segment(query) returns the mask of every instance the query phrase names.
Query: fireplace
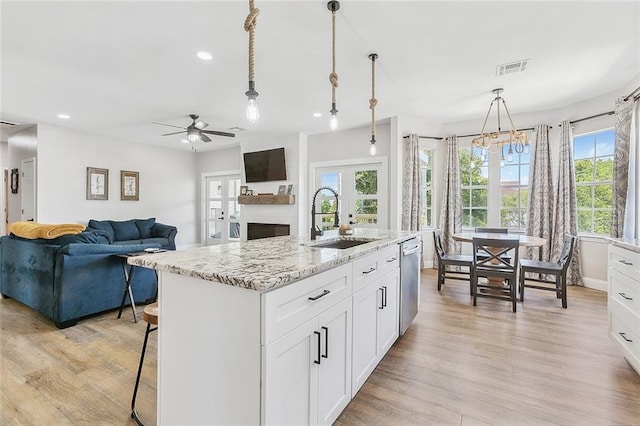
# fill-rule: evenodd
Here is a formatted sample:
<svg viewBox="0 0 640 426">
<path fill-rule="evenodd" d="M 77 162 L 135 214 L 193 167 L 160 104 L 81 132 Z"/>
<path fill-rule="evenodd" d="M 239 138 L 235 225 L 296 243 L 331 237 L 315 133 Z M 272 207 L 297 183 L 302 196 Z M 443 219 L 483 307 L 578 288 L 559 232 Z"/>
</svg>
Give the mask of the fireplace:
<svg viewBox="0 0 640 426">
<path fill-rule="evenodd" d="M 290 235 L 290 224 L 280 224 L 258 223 L 247 223 L 247 240 Z"/>
</svg>

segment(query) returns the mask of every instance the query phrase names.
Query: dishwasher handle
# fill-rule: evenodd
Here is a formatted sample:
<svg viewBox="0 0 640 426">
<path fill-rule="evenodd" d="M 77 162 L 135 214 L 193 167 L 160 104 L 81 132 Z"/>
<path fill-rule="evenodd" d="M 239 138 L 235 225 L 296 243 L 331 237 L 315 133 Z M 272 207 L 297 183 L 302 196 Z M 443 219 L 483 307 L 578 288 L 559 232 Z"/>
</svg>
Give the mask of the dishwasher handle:
<svg viewBox="0 0 640 426">
<path fill-rule="evenodd" d="M 420 247 L 417 245 L 413 247 L 408 249 L 403 249 L 402 253 L 404 257 L 415 253 L 419 250 Z"/>
</svg>

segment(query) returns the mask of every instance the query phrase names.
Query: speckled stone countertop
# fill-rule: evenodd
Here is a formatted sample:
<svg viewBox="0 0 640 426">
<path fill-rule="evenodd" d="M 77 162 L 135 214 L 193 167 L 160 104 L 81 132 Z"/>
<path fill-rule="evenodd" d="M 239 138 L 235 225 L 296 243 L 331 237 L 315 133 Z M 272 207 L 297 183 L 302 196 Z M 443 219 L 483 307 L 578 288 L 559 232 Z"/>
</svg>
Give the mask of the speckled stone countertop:
<svg viewBox="0 0 640 426">
<path fill-rule="evenodd" d="M 619 247 L 638 253 L 640 253 L 640 239 L 611 238 L 607 238 L 613 245 Z"/>
<path fill-rule="evenodd" d="M 329 231 L 314 241 L 307 238 L 291 236 L 269 238 L 182 250 L 164 252 L 128 258 L 129 264 L 226 284 L 259 291 L 267 291 L 329 269 L 380 249 L 406 240 L 419 234 L 417 232 L 368 229 L 355 229 L 353 235 L 338 236 L 337 231 Z M 320 248 L 312 247 L 316 244 L 329 242 L 338 239 L 366 239 L 372 242 L 346 249 Z"/>
</svg>

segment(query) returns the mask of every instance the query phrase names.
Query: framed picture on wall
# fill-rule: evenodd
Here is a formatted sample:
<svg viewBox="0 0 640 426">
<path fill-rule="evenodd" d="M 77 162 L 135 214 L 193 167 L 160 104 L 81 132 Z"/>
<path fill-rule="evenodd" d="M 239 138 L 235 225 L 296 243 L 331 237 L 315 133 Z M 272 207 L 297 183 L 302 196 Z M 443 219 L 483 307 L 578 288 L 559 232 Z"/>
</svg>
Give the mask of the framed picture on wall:
<svg viewBox="0 0 640 426">
<path fill-rule="evenodd" d="M 121 200 L 134 201 L 139 201 L 139 172 L 129 171 L 121 171 Z"/>
<path fill-rule="evenodd" d="M 87 167 L 86 176 L 86 200 L 108 200 L 108 193 L 109 173 L 108 169 L 97 168 L 91 167 Z"/>
</svg>

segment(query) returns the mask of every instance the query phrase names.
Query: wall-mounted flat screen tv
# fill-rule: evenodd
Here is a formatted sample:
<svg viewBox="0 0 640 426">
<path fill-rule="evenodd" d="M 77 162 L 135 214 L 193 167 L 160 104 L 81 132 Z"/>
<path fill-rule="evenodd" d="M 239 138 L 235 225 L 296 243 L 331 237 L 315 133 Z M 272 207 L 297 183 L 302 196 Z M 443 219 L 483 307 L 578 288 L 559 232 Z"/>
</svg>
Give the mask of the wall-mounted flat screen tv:
<svg viewBox="0 0 640 426">
<path fill-rule="evenodd" d="M 247 183 L 256 182 L 287 180 L 286 171 L 284 148 L 278 148 L 269 150 L 253 152 L 246 152 L 243 154 L 244 158 L 245 178 Z"/>
</svg>

